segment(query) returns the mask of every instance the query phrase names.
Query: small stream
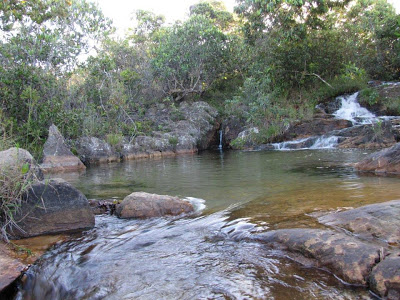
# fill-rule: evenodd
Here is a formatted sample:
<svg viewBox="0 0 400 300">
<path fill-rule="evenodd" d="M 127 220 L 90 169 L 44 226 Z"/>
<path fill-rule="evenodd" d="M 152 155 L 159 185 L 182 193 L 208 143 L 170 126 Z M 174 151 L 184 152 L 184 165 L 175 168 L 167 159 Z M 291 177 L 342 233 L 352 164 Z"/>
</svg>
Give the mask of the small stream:
<svg viewBox="0 0 400 300">
<path fill-rule="evenodd" d="M 68 241 L 55 246 L 28 272 L 28 278 L 15 299 L 373 299 L 366 289 L 347 285 L 326 271 L 303 266 L 289 260 L 284 253 L 269 248 L 248 238 L 257 232 L 280 228 L 307 227 L 322 227 L 309 214 L 316 211 L 326 211 L 360 206 L 371 203 L 399 199 L 398 178 L 382 177 L 360 177 L 347 164 L 358 161 L 367 155 L 363 150 L 320 150 L 245 152 L 204 152 L 198 155 L 152 160 L 133 161 L 90 168 L 85 174 L 65 175 L 66 179 L 86 194 L 88 198 L 122 198 L 134 191 L 142 191 L 204 199 L 205 208 L 190 216 L 144 220 L 122 220 L 112 216 L 96 216 L 96 228 L 79 235 L 72 236 Z"/>
</svg>

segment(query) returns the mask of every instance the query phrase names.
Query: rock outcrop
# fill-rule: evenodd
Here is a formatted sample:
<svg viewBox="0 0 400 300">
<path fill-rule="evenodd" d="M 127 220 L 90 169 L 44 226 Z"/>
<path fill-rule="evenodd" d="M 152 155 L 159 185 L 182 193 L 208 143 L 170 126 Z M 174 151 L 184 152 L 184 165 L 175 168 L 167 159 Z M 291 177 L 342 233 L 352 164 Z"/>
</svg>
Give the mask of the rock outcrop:
<svg viewBox="0 0 400 300">
<path fill-rule="evenodd" d="M 400 143 L 397 144 L 390 148 L 379 151 L 370 155 L 359 163 L 355 164 L 355 169 L 362 172 L 372 172 L 382 174 L 400 174 Z"/>
<path fill-rule="evenodd" d="M 151 194 L 143 192 L 135 192 L 125 197 L 121 204 L 117 205 L 116 210 L 116 214 L 121 218 L 148 218 L 166 216 L 166 215 L 175 216 L 185 213 L 193 212 L 194 209 L 191 203 L 172 196 L 164 195 Z"/>
<path fill-rule="evenodd" d="M 320 268 L 326 268 L 349 283 L 366 285 L 369 273 L 372 268 L 380 259 L 379 254 L 380 246 L 362 242 L 357 239 L 342 233 L 336 232 L 329 230 L 295 228 L 297 229 L 285 229 L 267 232 L 258 236 L 257 239 L 270 246 L 278 249 L 285 250 L 293 254 L 292 258 L 304 264 Z"/>
<path fill-rule="evenodd" d="M 349 148 L 372 149 L 380 149 L 392 146 L 396 143 L 396 135 L 392 127 L 391 122 L 386 121 L 370 125 L 366 125 L 354 126 L 341 131 L 336 134 L 341 138 L 341 140 L 338 146 L 340 148 Z"/>
<path fill-rule="evenodd" d="M 400 199 L 383 203 L 374 204 L 345 211 L 326 214 L 318 217 L 318 221 L 322 224 L 331 227 L 331 229 L 313 229 L 301 228 L 276 230 L 254 235 L 253 239 L 260 241 L 270 247 L 286 251 L 287 255 L 296 261 L 305 265 L 321 268 L 328 270 L 348 283 L 367 286 L 374 292 L 385 299 L 399 299 L 400 291 Z"/>
<path fill-rule="evenodd" d="M 105 141 L 95 137 L 83 137 L 77 140 L 76 146 L 79 157 L 85 165 L 89 165 L 103 163 L 113 162 L 120 161 L 120 154 L 114 149 Z"/>
<path fill-rule="evenodd" d="M 377 239 L 388 244 L 385 246 L 400 246 L 400 200 L 395 200 L 387 202 L 368 205 L 358 208 L 340 212 L 325 215 L 318 218 L 319 222 L 325 225 L 336 228 L 338 227 L 357 235 L 359 237 L 368 240 L 372 240 Z"/>
<path fill-rule="evenodd" d="M 54 124 L 50 126 L 49 131 L 48 139 L 44 145 L 43 154 L 43 161 L 40 165 L 41 169 L 47 172 L 59 172 L 78 171 L 86 169 L 85 165 L 81 162 L 79 158 L 74 155 L 66 144 L 64 139 L 57 127 Z"/>
<path fill-rule="evenodd" d="M 289 140 L 308 137 L 313 136 L 320 136 L 332 131 L 344 129 L 352 126 L 352 122 L 347 120 L 336 119 L 332 116 L 326 115 L 320 115 L 310 120 L 295 124 L 289 127 L 289 128 L 283 135 L 280 139 L 284 141 Z"/>
<path fill-rule="evenodd" d="M 33 183 L 22 201 L 21 209 L 13 217 L 19 228 L 15 228 L 8 234 L 14 238 L 22 238 L 46 234 L 80 230 L 93 227 L 95 223 L 94 216 L 87 199 L 83 194 L 68 183 L 61 179 L 52 179 Z"/>
</svg>

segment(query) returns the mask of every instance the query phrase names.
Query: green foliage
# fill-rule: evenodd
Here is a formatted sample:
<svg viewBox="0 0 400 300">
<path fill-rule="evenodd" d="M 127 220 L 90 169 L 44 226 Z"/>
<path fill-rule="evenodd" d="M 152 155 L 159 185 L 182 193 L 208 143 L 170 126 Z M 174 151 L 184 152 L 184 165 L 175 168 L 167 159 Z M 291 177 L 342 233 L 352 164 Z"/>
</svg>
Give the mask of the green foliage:
<svg viewBox="0 0 400 300">
<path fill-rule="evenodd" d="M 123 140 L 123 135 L 122 135 L 118 133 L 113 133 L 115 134 L 107 134 L 106 137 L 106 142 L 112 146 L 117 146 L 121 144 Z"/>
<path fill-rule="evenodd" d="M 191 94 L 201 94 L 212 86 L 215 81 L 222 76 L 226 70 L 226 61 L 228 38 L 211 20 L 202 15 L 193 15 L 191 18 L 182 24 L 178 23 L 164 33 L 160 38 L 159 44 L 154 48 L 152 64 L 155 74 L 161 81 L 160 83 L 167 97 L 172 96 L 178 101 Z"/>
<path fill-rule="evenodd" d="M 173 147 L 177 147 L 176 146 L 178 143 L 178 138 L 174 136 L 172 137 L 170 137 L 169 140 L 170 145 L 172 145 Z"/>
<path fill-rule="evenodd" d="M 8 242 L 8 231 L 13 229 L 19 226 L 15 223 L 14 216 L 20 209 L 23 202 L 23 196 L 30 187 L 35 178 L 34 170 L 31 169 L 29 163 L 20 162 L 13 167 L 0 168 L 0 235 L 2 239 Z"/>
<path fill-rule="evenodd" d="M 373 105 L 378 103 L 379 95 L 379 94 L 376 89 L 368 88 L 367 89 L 363 89 L 360 94 L 361 98 L 369 104 L 367 105 Z"/>
</svg>

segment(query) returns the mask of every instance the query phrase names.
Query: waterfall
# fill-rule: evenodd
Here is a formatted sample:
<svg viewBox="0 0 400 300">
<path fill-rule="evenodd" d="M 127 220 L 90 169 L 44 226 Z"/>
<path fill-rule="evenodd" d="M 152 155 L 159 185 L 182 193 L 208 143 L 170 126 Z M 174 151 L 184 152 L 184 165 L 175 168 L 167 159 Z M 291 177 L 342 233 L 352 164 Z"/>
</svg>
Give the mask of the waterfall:
<svg viewBox="0 0 400 300">
<path fill-rule="evenodd" d="M 274 150 L 278 150 L 285 151 L 294 150 L 317 149 L 331 149 L 336 147 L 338 143 L 339 137 L 337 136 L 328 136 L 322 135 L 324 136 L 316 136 L 284 142 L 271 144 Z"/>
<path fill-rule="evenodd" d="M 222 150 L 223 148 L 223 143 L 222 145 L 223 141 L 223 131 L 222 128 L 219 132 L 219 139 L 220 137 L 218 149 Z"/>
<path fill-rule="evenodd" d="M 376 122 L 376 116 L 365 108 L 361 107 L 357 100 L 359 92 L 357 92 L 351 95 L 347 95 L 338 97 L 341 101 L 341 105 L 340 109 L 335 112 L 334 115 L 337 119 L 343 119 L 351 121 L 354 125 L 359 124 L 371 124 Z"/>
</svg>

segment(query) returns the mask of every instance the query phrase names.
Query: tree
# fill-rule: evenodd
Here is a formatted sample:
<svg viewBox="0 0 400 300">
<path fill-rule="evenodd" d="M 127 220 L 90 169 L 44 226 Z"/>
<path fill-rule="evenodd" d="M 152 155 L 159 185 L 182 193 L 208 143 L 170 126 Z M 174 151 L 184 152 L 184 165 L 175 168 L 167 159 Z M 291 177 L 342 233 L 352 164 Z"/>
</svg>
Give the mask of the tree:
<svg viewBox="0 0 400 300">
<path fill-rule="evenodd" d="M 162 35 L 158 46 L 154 49 L 152 62 L 155 74 L 161 79 L 161 84 L 166 95 L 171 96 L 178 101 L 191 94 L 201 94 L 206 90 L 219 78 L 224 75 L 226 68 L 226 58 L 229 41 L 227 37 L 213 22 L 213 21 L 202 15 L 195 15 L 182 24 L 176 24 Z"/>
<path fill-rule="evenodd" d="M 11 1 L 1 1 L 0 12 L 0 18 L 3 37 L 0 42 L 0 91 L 1 107 L 5 115 L 12 119 L 19 133 L 21 145 L 26 146 L 37 144 L 46 136 L 47 126 L 63 113 L 63 101 L 66 97 L 68 77 L 77 64 L 80 55 L 87 52 L 90 48 L 93 41 L 101 37 L 109 29 L 110 23 L 98 9 L 95 5 L 84 0 L 75 0 L 67 1 L 61 0 L 23 1 L 13 0 Z"/>
</svg>

